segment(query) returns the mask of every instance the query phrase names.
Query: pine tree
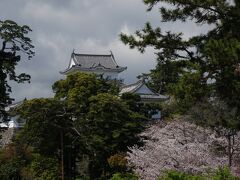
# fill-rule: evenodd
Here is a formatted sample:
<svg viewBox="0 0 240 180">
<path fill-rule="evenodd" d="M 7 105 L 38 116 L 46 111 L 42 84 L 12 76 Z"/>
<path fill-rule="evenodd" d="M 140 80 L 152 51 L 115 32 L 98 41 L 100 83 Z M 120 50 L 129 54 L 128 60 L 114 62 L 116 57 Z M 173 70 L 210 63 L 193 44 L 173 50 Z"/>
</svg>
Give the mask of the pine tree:
<svg viewBox="0 0 240 180">
<path fill-rule="evenodd" d="M 240 29 L 240 2 L 237 0 L 234 1 L 222 0 L 143 0 L 148 7 L 149 11 L 156 6 L 159 6 L 162 22 L 173 22 L 180 21 L 184 23 L 191 21 L 200 26 L 209 25 L 210 30 L 206 33 L 188 38 L 184 38 L 184 32 L 177 33 L 169 31 L 164 33 L 160 27 L 153 28 L 148 21 L 142 30 L 136 31 L 135 35 L 129 35 L 121 34 L 121 40 L 132 48 L 137 48 L 140 52 L 144 52 L 147 47 L 153 47 L 157 55 L 158 66 L 151 72 L 152 84 L 159 89 L 166 89 L 166 92 L 174 96 L 182 112 L 186 112 L 189 108 L 198 102 L 209 100 L 212 98 L 217 98 L 226 103 L 229 108 L 236 108 L 239 115 L 240 101 Z M 175 64 L 179 64 L 176 68 L 172 68 Z"/>
<path fill-rule="evenodd" d="M 21 83 L 25 81 L 30 81 L 30 75 L 23 73 L 17 75 L 15 70 L 16 66 L 19 62 L 21 60 L 21 56 L 25 54 L 27 55 L 28 59 L 31 59 L 34 54 L 33 50 L 34 46 L 32 44 L 31 39 L 27 35 L 31 30 L 27 25 L 19 26 L 16 22 L 9 20 L 4 21 L 0 20 L 0 41 L 2 45 L 0 48 L 0 118 L 6 119 L 7 115 L 5 111 L 5 107 L 12 103 L 13 99 L 10 96 L 11 91 L 11 87 L 9 84 L 9 80 L 12 80 Z"/>
</svg>

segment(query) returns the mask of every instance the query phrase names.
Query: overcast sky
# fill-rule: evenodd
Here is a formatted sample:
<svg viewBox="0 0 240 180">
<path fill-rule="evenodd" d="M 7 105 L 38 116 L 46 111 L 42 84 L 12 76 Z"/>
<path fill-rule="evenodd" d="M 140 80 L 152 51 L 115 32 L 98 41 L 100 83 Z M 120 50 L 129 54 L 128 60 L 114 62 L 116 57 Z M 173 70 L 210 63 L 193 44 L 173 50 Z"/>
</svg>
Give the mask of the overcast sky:
<svg viewBox="0 0 240 180">
<path fill-rule="evenodd" d="M 78 53 L 109 54 L 111 49 L 119 66 L 128 66 L 128 70 L 120 74 L 120 78 L 124 78 L 127 84 L 132 83 L 136 81 L 136 76 L 142 73 L 148 73 L 150 69 L 153 69 L 156 63 L 153 50 L 149 49 L 145 54 L 141 54 L 136 50 L 131 50 L 120 41 L 119 36 L 120 32 L 131 33 L 138 29 L 141 29 L 146 21 L 152 22 L 155 26 L 159 26 L 164 30 L 183 31 L 186 37 L 199 33 L 200 29 L 192 24 L 183 25 L 178 23 L 160 23 L 159 14 L 157 8 L 150 12 L 146 12 L 147 7 L 142 2 L 142 0 L 0 0 L 0 20 L 10 19 L 15 21 L 21 25 L 25 24 L 30 26 L 33 31 L 30 35 L 34 45 L 36 54 L 31 61 L 23 59 L 16 69 L 20 72 L 25 72 L 31 75 L 32 79 L 30 84 L 27 83 L 22 85 L 14 83 L 12 96 L 18 101 L 27 97 L 28 99 L 38 97 L 48 97 L 52 96 L 51 85 L 58 80 L 65 77 L 58 72 L 67 68 L 73 48 Z"/>
</svg>

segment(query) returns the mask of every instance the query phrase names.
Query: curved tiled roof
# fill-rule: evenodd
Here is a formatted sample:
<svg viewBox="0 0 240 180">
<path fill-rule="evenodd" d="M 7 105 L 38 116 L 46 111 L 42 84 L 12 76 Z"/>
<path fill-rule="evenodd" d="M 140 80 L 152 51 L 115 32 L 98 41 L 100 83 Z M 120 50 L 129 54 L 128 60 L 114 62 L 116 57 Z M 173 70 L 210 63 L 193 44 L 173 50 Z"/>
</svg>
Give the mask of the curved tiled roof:
<svg viewBox="0 0 240 180">
<path fill-rule="evenodd" d="M 98 55 L 80 54 L 74 54 L 73 57 L 76 64 L 77 65 L 78 65 L 85 68 L 93 68 L 97 66 L 102 66 L 108 69 L 114 69 L 119 67 L 112 57 L 111 55 Z"/>
<path fill-rule="evenodd" d="M 120 91 L 119 95 L 122 95 L 124 93 L 134 93 L 139 94 L 142 100 L 147 101 L 158 101 L 167 100 L 169 97 L 154 92 L 146 86 L 145 81 L 144 79 L 137 81 L 136 83 L 124 86 L 120 89 Z M 139 91 L 142 87 L 146 87 L 148 91 L 143 92 L 139 92 Z"/>
<path fill-rule="evenodd" d="M 135 83 L 128 85 L 124 85 L 126 86 L 121 87 L 120 92 L 119 94 L 128 93 L 133 93 L 143 85 L 143 84 L 142 80 L 140 80 Z"/>
<path fill-rule="evenodd" d="M 70 66 L 66 69 L 67 70 L 60 72 L 64 74 L 71 71 L 76 70 L 94 71 L 99 69 L 107 71 L 112 71 L 121 72 L 125 70 L 126 68 L 127 67 L 122 67 L 117 64 L 112 53 L 109 55 L 105 55 L 87 54 L 80 54 L 72 53 L 71 58 L 69 65 Z"/>
</svg>

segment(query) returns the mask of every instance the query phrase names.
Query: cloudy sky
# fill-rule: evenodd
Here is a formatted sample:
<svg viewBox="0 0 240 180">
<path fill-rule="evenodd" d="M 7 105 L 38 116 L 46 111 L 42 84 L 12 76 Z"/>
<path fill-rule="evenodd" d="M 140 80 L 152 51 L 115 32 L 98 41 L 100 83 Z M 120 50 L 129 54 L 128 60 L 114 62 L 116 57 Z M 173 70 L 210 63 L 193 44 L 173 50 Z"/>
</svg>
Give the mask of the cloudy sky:
<svg viewBox="0 0 240 180">
<path fill-rule="evenodd" d="M 133 33 L 136 29 L 141 29 L 147 20 L 156 26 L 160 26 L 163 30 L 182 31 L 186 37 L 199 33 L 200 29 L 192 24 L 187 24 L 183 25 L 179 23 L 160 23 L 159 14 L 157 8 L 150 12 L 146 12 L 147 7 L 142 2 L 142 0 L 0 0 L 0 20 L 10 19 L 15 21 L 21 25 L 25 24 L 30 26 L 33 31 L 30 35 L 34 45 L 36 54 L 34 58 L 30 61 L 24 59 L 18 66 L 17 71 L 22 72 L 26 72 L 32 76 L 31 83 L 26 83 L 21 85 L 13 83 L 13 92 L 12 96 L 18 101 L 24 98 L 44 97 L 48 97 L 52 96 L 51 85 L 57 80 L 65 77 L 58 72 L 67 68 L 71 53 L 74 48 L 76 53 L 110 54 L 111 49 L 119 65 L 128 67 L 127 71 L 120 74 L 120 78 L 124 78 L 126 84 L 136 82 L 136 76 L 142 73 L 146 73 L 153 69 L 156 63 L 153 50 L 149 49 L 145 54 L 141 54 L 136 50 L 131 50 L 120 41 L 119 36 L 120 32 L 129 33 Z"/>
</svg>

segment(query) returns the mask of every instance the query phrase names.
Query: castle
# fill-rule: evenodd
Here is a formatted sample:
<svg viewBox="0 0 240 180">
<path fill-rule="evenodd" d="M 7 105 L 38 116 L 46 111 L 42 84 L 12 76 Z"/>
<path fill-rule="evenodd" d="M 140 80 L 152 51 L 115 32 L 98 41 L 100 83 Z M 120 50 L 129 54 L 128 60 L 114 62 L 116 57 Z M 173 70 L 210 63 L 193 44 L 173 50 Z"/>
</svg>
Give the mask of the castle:
<svg viewBox="0 0 240 180">
<path fill-rule="evenodd" d="M 65 70 L 60 72 L 62 74 L 67 75 L 71 73 L 77 72 L 79 71 L 85 73 L 94 73 L 99 75 L 103 75 L 103 78 L 108 79 L 116 79 L 118 78 L 118 74 L 122 72 L 128 68 L 126 67 L 122 67 L 117 64 L 114 57 L 111 51 L 111 54 L 104 55 L 90 54 L 77 54 L 73 52 L 71 55 L 70 61 L 68 66 Z"/>
<path fill-rule="evenodd" d="M 98 54 L 77 54 L 73 52 L 70 59 L 68 67 L 63 71 L 59 72 L 62 74 L 67 75 L 71 73 L 77 72 L 90 73 L 94 73 L 102 76 L 107 79 L 114 80 L 118 80 L 118 74 L 126 70 L 128 68 L 126 67 L 122 67 L 118 65 L 116 61 L 112 52 L 110 50 L 111 54 L 100 55 Z M 132 93 L 137 94 L 140 96 L 142 104 L 143 103 L 158 103 L 162 101 L 164 101 L 168 99 L 168 97 L 154 92 L 146 85 L 145 77 L 135 83 L 127 85 L 123 85 L 120 87 L 120 91 L 119 96 L 120 96 L 124 93 Z M 159 111 L 158 110 L 156 114 L 151 117 L 154 119 L 160 119 L 161 117 L 161 112 Z"/>
<path fill-rule="evenodd" d="M 124 67 L 118 65 L 114 57 L 113 53 L 103 55 L 91 54 L 79 54 L 72 52 L 68 66 L 68 67 L 64 70 L 59 73 L 66 75 L 76 72 L 90 73 L 94 73 L 100 75 L 104 78 L 110 80 L 118 80 L 118 74 L 126 70 L 128 68 Z M 131 93 L 138 94 L 141 99 L 141 103 L 158 103 L 164 101 L 168 99 L 168 97 L 154 92 L 147 86 L 144 77 L 135 83 L 127 85 L 121 85 L 120 90 L 119 97 L 124 93 Z M 0 128 L 6 130 L 4 134 L 2 134 L 3 139 L 0 139 L 0 146 L 4 146 L 10 142 L 15 130 L 19 128 L 23 127 L 24 124 L 20 123 L 17 116 L 13 116 L 8 123 L 0 123 Z M 15 110 L 13 109 L 20 105 L 25 101 L 21 101 L 11 105 L 5 109 L 8 111 Z M 152 117 L 152 119 L 161 119 L 161 112 L 159 109 Z"/>
</svg>

